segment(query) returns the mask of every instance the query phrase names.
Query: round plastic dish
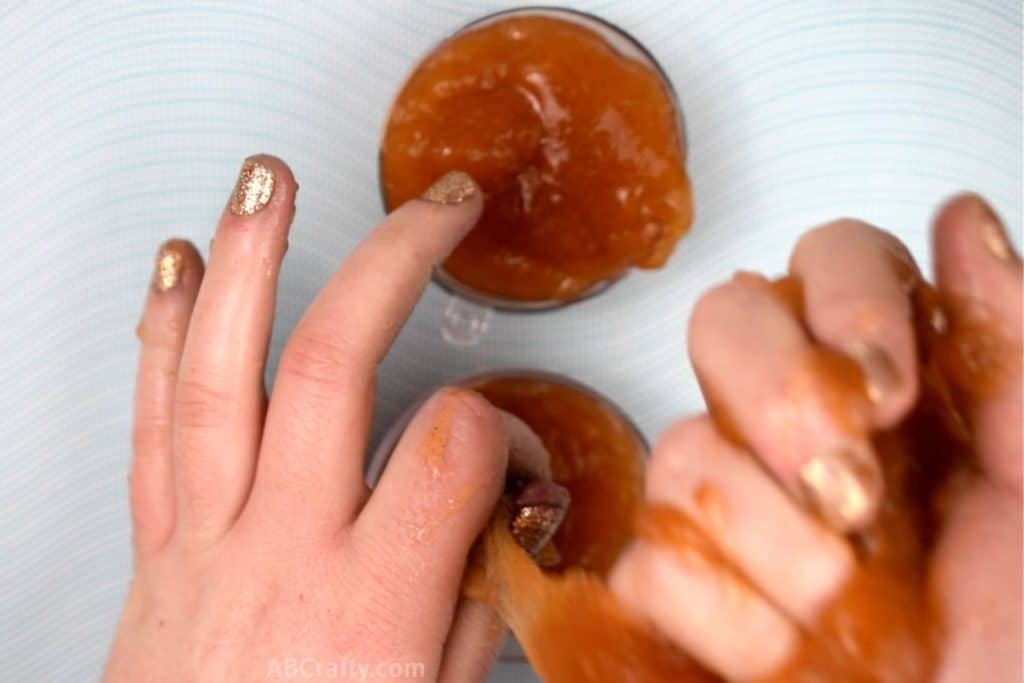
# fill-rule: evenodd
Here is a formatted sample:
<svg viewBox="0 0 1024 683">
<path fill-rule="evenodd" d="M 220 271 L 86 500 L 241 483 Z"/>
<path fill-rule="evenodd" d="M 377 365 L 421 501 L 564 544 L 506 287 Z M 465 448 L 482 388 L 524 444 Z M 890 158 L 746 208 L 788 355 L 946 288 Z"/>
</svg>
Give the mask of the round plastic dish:
<svg viewBox="0 0 1024 683">
<path fill-rule="evenodd" d="M 516 300 L 478 291 L 464 284 L 439 267 L 435 269 L 433 280 L 453 297 L 446 310 L 441 330 L 446 340 L 456 345 L 475 345 L 486 331 L 488 322 L 494 310 L 513 312 L 539 312 L 555 310 L 593 297 L 605 291 L 628 274 L 628 270 L 617 276 L 597 283 L 570 299 L 532 300 Z M 625 58 L 645 64 L 660 78 L 676 113 L 678 133 L 684 159 L 687 149 L 684 119 L 676 92 L 668 76 L 654 57 L 637 39 L 621 28 L 599 17 L 577 10 L 565 8 L 521 7 L 492 13 L 471 22 L 454 32 L 450 37 L 502 20 L 519 16 L 545 16 L 573 22 L 589 29 L 600 35 Z M 384 201 L 383 164 L 378 164 L 380 192 Z M 433 47 L 428 54 L 433 53 L 439 45 Z"/>
</svg>

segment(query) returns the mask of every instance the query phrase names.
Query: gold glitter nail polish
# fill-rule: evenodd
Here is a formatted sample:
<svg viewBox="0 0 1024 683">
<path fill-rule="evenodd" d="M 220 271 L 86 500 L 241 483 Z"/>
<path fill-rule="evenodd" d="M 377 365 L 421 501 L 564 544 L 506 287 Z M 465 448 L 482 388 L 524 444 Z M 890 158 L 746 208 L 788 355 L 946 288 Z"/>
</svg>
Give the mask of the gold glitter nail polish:
<svg viewBox="0 0 1024 683">
<path fill-rule="evenodd" d="M 524 485 L 515 497 L 511 505 L 510 531 L 517 543 L 534 557 L 546 546 L 562 523 L 569 505 L 569 495 L 566 489 L 549 481 L 534 479 Z"/>
<path fill-rule="evenodd" d="M 275 185 L 275 177 L 271 169 L 257 161 L 249 158 L 242 165 L 229 205 L 230 212 L 237 216 L 248 216 L 256 213 L 265 207 L 271 199 Z"/>
<path fill-rule="evenodd" d="M 152 282 L 152 287 L 159 292 L 169 291 L 178 285 L 185 270 L 186 260 L 180 241 L 172 240 L 163 244 L 160 248 L 156 258 Z"/>
<path fill-rule="evenodd" d="M 847 448 L 839 448 L 827 452 L 808 461 L 801 469 L 799 475 L 800 484 L 808 500 L 833 528 L 842 531 L 858 530 L 871 522 L 881 498 L 883 483 L 880 469 L 872 454 L 866 454 Z"/>
<path fill-rule="evenodd" d="M 876 404 L 880 403 L 885 397 L 898 390 L 902 383 L 899 371 L 889 354 L 881 348 L 862 342 L 856 342 L 848 348 L 848 353 L 859 364 L 864 376 L 866 391 L 870 400 Z"/>
<path fill-rule="evenodd" d="M 437 203 L 448 205 L 457 205 L 469 199 L 479 191 L 477 184 L 469 175 L 460 171 L 451 171 L 440 178 L 421 195 L 422 199 Z"/>
<path fill-rule="evenodd" d="M 517 543 L 532 555 L 538 553 L 554 534 L 558 527 L 565 512 L 552 506 L 540 505 L 521 507 L 511 521 L 510 530 Z"/>
<path fill-rule="evenodd" d="M 1004 262 L 1010 262 L 1012 255 L 1012 249 L 1003 230 L 998 224 L 993 221 L 985 221 L 980 228 L 982 240 L 989 252 L 997 259 Z"/>
</svg>

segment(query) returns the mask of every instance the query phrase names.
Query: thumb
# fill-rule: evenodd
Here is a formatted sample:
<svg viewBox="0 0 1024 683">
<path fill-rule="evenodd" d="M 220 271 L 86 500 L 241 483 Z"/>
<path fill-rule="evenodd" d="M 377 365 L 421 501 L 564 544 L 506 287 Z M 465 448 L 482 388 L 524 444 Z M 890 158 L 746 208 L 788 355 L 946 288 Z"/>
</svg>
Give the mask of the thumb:
<svg viewBox="0 0 1024 683">
<path fill-rule="evenodd" d="M 531 554 L 540 552 L 560 524 L 563 514 L 567 504 L 567 492 L 562 488 L 552 484 L 550 456 L 540 439 L 522 420 L 504 411 L 499 411 L 507 433 L 508 453 L 508 477 L 532 481 L 516 493 L 511 503 L 519 514 L 520 523 L 511 530 L 516 541 Z M 438 681 L 442 683 L 465 683 L 469 681 L 483 681 L 497 658 L 507 637 L 508 630 L 494 606 L 465 597 L 459 603 L 445 647 Z"/>
<path fill-rule="evenodd" d="M 412 652 L 429 654 L 437 666 L 453 617 L 462 577 L 471 546 L 485 526 L 503 489 L 507 459 L 507 438 L 503 421 L 495 409 L 474 391 L 448 387 L 437 392 L 419 409 L 400 439 L 377 486 L 350 532 L 352 547 L 372 575 L 373 589 L 391 619 L 389 639 Z"/>
</svg>

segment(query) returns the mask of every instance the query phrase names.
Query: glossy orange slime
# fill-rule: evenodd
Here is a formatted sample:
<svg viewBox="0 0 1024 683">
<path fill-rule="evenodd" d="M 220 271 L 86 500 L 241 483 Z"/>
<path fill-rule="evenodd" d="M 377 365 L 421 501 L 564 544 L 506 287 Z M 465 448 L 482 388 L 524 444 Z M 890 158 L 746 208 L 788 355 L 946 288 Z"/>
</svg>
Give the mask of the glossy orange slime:
<svg viewBox="0 0 1024 683">
<path fill-rule="evenodd" d="M 595 31 L 576 22 L 539 15 L 502 18 L 462 32 L 443 43 L 416 68 L 396 98 L 385 128 L 381 152 L 381 178 L 385 202 L 389 210 L 422 193 L 437 177 L 450 170 L 465 170 L 479 182 L 485 193 L 485 210 L 480 222 L 443 265 L 446 274 L 476 292 L 512 301 L 568 301 L 634 267 L 661 267 L 691 223 L 693 211 L 677 109 L 666 83 L 640 55 L 625 56 Z"/>
</svg>

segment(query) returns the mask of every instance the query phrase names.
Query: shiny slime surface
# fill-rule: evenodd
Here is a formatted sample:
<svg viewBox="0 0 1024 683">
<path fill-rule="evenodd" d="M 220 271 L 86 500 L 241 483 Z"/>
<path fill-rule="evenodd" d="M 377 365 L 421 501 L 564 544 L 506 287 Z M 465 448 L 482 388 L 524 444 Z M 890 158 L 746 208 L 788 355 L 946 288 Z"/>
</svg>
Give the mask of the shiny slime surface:
<svg viewBox="0 0 1024 683">
<path fill-rule="evenodd" d="M 1002 340 L 970 306 L 942 298 L 926 283 L 916 283 L 915 308 L 922 396 L 911 415 L 898 427 L 874 438 L 886 480 L 886 497 L 875 526 L 849 538 L 859 560 L 854 576 L 808 632 L 796 654 L 767 680 L 804 683 L 847 682 L 913 683 L 930 679 L 943 627 L 929 603 L 925 564 L 942 523 L 950 495 L 975 469 L 967 420 L 973 400 L 996 388 L 1011 364 L 1020 362 L 1020 351 Z M 549 683 L 621 681 L 686 683 L 719 680 L 618 603 L 604 583 L 602 574 L 580 566 L 564 566 L 554 573 L 540 569 L 511 539 L 504 510 L 499 510 L 479 546 L 464 585 L 465 595 L 493 604 L 518 637 L 536 671 Z M 628 496 L 574 496 L 569 508 L 575 516 L 587 516 L 589 506 L 602 506 L 601 515 L 635 520 L 633 534 L 677 552 L 700 555 L 713 564 L 721 561 L 714 544 L 683 512 L 667 506 L 639 505 L 639 512 L 629 508 L 637 482 L 627 477 L 619 483 Z M 542 432 L 547 445 L 593 430 L 570 411 L 550 414 L 530 400 L 505 401 L 503 407 L 513 412 L 527 407 L 521 418 Z M 808 359 L 832 390 L 847 393 L 852 399 L 835 405 L 856 405 L 865 392 L 861 376 L 815 358 Z M 800 282 L 787 278 L 773 282 L 761 280 L 800 316 Z M 586 457 L 583 451 L 550 449 L 556 469 L 571 470 L 574 466 L 559 459 Z M 738 438 L 726 420 L 713 415 L 724 436 Z M 581 543 L 570 527 L 557 543 Z M 600 544 L 603 538 L 597 534 L 585 542 Z M 621 548 L 621 539 L 614 533 L 613 548 Z"/>
<path fill-rule="evenodd" d="M 684 151 L 676 105 L 662 78 L 646 63 L 625 57 L 596 32 L 574 22 L 539 15 L 510 17 L 463 31 L 442 44 L 421 62 L 398 94 L 386 125 L 381 152 L 381 183 L 388 210 L 417 196 L 444 172 L 457 169 L 470 173 L 485 191 L 485 209 L 478 225 L 442 265 L 448 275 L 474 291 L 513 301 L 568 301 L 624 273 L 629 267 L 656 268 L 663 264 L 692 221 L 691 189 L 684 166 Z"/>
</svg>

